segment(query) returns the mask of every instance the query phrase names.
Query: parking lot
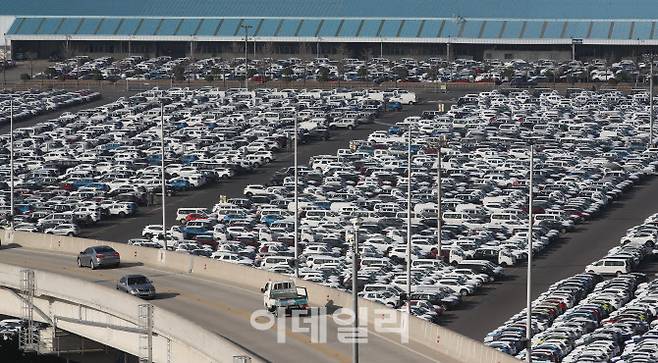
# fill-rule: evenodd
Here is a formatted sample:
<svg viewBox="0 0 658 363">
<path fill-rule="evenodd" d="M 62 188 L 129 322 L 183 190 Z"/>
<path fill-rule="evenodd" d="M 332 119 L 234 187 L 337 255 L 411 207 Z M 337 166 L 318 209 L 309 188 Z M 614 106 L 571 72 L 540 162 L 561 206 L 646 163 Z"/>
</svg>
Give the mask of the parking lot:
<svg viewBox="0 0 658 363">
<path fill-rule="evenodd" d="M 616 245 L 593 261 L 584 268 L 585 274 L 581 272 L 555 282 L 533 302 L 533 351 L 532 360 L 562 362 L 605 361 L 641 362 L 655 360 L 655 350 L 648 348 L 654 345 L 655 327 L 655 285 L 654 276 L 641 273 L 630 274 L 634 271 L 646 269 L 646 264 L 655 263 L 654 251 L 656 236 L 656 214 L 651 214 L 641 223 L 629 228 Z M 526 314 L 523 310 L 486 336 L 484 343 L 523 359 L 527 352 L 523 350 L 525 336 L 512 332 L 520 326 L 525 326 Z M 602 280 L 606 276 L 615 276 L 611 280 Z"/>
<path fill-rule="evenodd" d="M 482 61 L 467 59 L 456 59 L 449 62 L 440 57 L 421 58 L 411 57 L 388 58 L 371 55 L 363 59 L 345 57 L 341 58 L 314 57 L 310 55 L 284 58 L 251 53 L 247 61 L 243 58 L 174 58 L 166 56 L 150 58 L 135 56 L 117 59 L 110 57 L 93 58 L 80 56 L 44 65 L 39 63 L 39 72 L 31 72 L 34 79 L 130 81 L 167 80 L 184 81 L 188 80 L 225 81 L 244 80 L 246 75 L 254 85 L 274 80 L 283 80 L 297 83 L 302 81 L 345 82 L 359 81 L 380 84 L 384 82 L 444 82 L 463 83 L 486 82 L 498 83 L 508 82 L 510 86 L 536 86 L 540 84 L 586 82 L 638 82 L 643 83 L 647 80 L 648 62 L 628 60 L 612 62 L 602 59 L 594 59 L 587 61 L 567 61 L 510 59 L 506 60 L 489 59 Z"/>
<path fill-rule="evenodd" d="M 478 339 L 523 306 L 527 218 L 528 143 L 536 143 L 534 249 L 537 260 L 534 286 L 538 293 L 558 279 L 573 274 L 610 247 L 608 236 L 617 234 L 651 211 L 650 197 L 658 188 L 655 178 L 655 149 L 647 150 L 646 95 L 575 90 L 565 96 L 553 92 L 509 90 L 471 94 L 427 94 L 418 99 L 420 105 L 400 105 L 402 111 L 383 112 L 384 103 L 378 103 L 368 118 L 367 102 L 358 103 L 357 122 L 348 117 L 353 109 L 327 117 L 311 114 L 300 122 L 307 127 L 300 149 L 301 277 L 337 288 L 349 289 L 351 253 L 347 239 L 353 218 L 360 217 L 361 296 L 397 308 L 404 302 L 406 249 L 407 147 L 412 149 L 412 313 Z M 179 251 L 291 274 L 292 242 L 292 155 L 289 144 L 291 120 L 282 115 L 281 104 L 271 105 L 276 92 L 260 91 L 244 98 L 266 99 L 265 103 L 240 100 L 245 91 L 213 91 L 210 87 L 185 101 L 177 98 L 187 90 L 149 91 L 64 120 L 46 134 L 55 139 L 67 124 L 106 115 L 84 126 L 71 126 L 85 133 L 119 115 L 106 112 L 132 106 L 144 115 L 145 125 L 125 124 L 108 128 L 114 138 L 96 144 L 95 161 L 116 161 L 139 174 L 112 176 L 109 169 L 76 176 L 67 171 L 41 185 L 21 188 L 19 229 L 68 234 L 160 247 L 162 243 L 159 197 L 158 183 L 159 147 L 157 137 L 160 101 L 165 100 L 169 144 L 167 148 L 167 218 L 169 246 Z M 249 126 L 239 130 L 244 135 L 221 136 L 233 143 L 222 149 L 198 148 L 188 131 L 195 131 L 194 116 L 203 112 L 203 97 L 210 96 L 244 104 Z M 72 201 L 110 215 L 86 218 L 80 232 L 72 228 L 80 211 L 68 209 L 73 220 L 60 221 L 52 210 L 42 216 L 37 212 Z M 441 145 L 443 249 L 436 250 L 436 149 Z M 337 109 L 351 103 L 334 91 L 317 98 Z M 234 147 L 241 153 L 207 169 L 209 151 L 231 156 Z M 130 142 L 105 151 L 97 146 L 126 142 L 121 133 L 139 136 L 145 147 Z M 446 115 L 434 112 L 436 101 L 455 103 Z M 67 158 L 91 158 L 82 148 L 70 149 Z M 258 145 L 280 138 L 280 143 L 269 151 Z M 110 194 L 111 190 L 125 188 L 127 182 L 143 187 Z M 34 179 L 29 172 L 43 168 L 41 164 L 23 174 L 22 181 Z M 130 201 L 111 199 L 121 193 L 134 195 Z M 135 151 L 130 164 L 117 156 Z M 44 187 L 60 197 L 33 193 Z M 219 117 L 229 119 L 237 117 L 233 108 Z M 304 99 L 305 92 L 293 92 L 296 103 Z M 18 132 L 25 140 L 34 136 L 23 130 Z M 226 168 L 228 183 L 218 180 Z M 181 172 L 190 167 L 196 168 L 188 176 Z M 200 181 L 211 174 L 217 181 Z M 52 226 L 43 223 L 49 219 L 56 219 Z M 40 124 L 26 123 L 33 130 Z M 143 204 L 135 209 L 125 204 Z"/>
<path fill-rule="evenodd" d="M 495 173 L 486 179 L 491 187 L 484 206 L 489 210 L 489 217 L 484 219 L 476 212 L 461 212 L 470 208 L 478 209 L 477 204 L 468 204 L 461 200 L 444 210 L 443 218 L 447 232 L 445 245 L 450 246 L 446 251 L 442 251 L 443 260 L 462 266 L 453 272 L 451 267 L 441 267 L 441 262 L 431 262 L 437 252 L 431 250 L 435 243 L 431 223 L 432 215 L 431 206 L 432 196 L 424 200 L 427 210 L 415 209 L 414 228 L 414 244 L 418 245 L 413 253 L 418 258 L 415 262 L 418 288 L 416 299 L 433 301 L 437 294 L 444 297 L 435 305 L 442 307 L 438 312 L 419 301 L 416 313 L 429 320 L 439 322 L 446 306 L 457 305 L 460 299 L 471 300 L 465 296 L 477 294 L 480 289 L 487 291 L 488 287 L 482 287 L 500 274 L 497 270 L 490 266 L 490 262 L 508 267 L 521 263 L 524 259 L 523 218 L 496 211 L 501 203 L 512 204 L 515 198 L 522 198 L 518 191 L 523 188 L 523 177 L 505 176 Z M 177 219 L 183 225 L 172 227 L 169 238 L 179 242 L 174 247 L 180 251 L 186 251 L 238 263 L 251 264 L 285 273 L 291 273 L 288 263 L 291 249 L 285 245 L 290 243 L 289 226 L 286 221 L 290 209 L 285 207 L 287 202 L 278 207 L 274 204 L 262 206 L 266 201 L 273 202 L 273 195 L 290 196 L 290 184 L 285 179 L 290 176 L 288 169 L 288 174 L 279 172 L 270 181 L 268 189 L 260 185 L 248 185 L 242 192 L 248 199 L 228 199 L 237 195 L 228 194 L 226 202 L 214 204 L 212 215 L 204 204 L 186 204 L 187 212 L 177 211 Z M 599 214 L 616 199 L 621 198 L 624 191 L 642 179 L 653 174 L 655 169 L 649 154 L 641 152 L 641 148 L 630 147 L 627 152 L 621 153 L 614 152 L 605 154 L 605 148 L 599 150 L 609 159 L 595 157 L 596 151 L 574 145 L 565 149 L 567 153 L 574 152 L 588 161 L 581 161 L 568 157 L 574 170 L 589 169 L 587 178 L 569 187 L 570 180 L 561 182 L 562 187 L 557 190 L 548 186 L 555 182 L 547 171 L 546 177 L 540 179 L 539 190 L 546 194 L 539 199 L 547 198 L 554 206 L 543 204 L 534 206 L 537 211 L 535 232 L 540 239 L 534 250 L 539 256 L 554 243 L 560 243 L 560 234 L 575 229 L 577 224 L 581 224 Z M 359 214 L 359 210 L 342 210 L 341 207 L 354 207 L 360 202 L 345 195 L 339 197 L 335 194 L 328 196 L 329 207 L 306 207 L 306 217 L 302 219 L 302 239 L 305 246 L 302 256 L 305 260 L 304 277 L 336 287 L 346 287 L 349 276 L 332 275 L 332 269 L 341 268 L 340 256 L 349 255 L 342 243 L 341 229 L 347 229 L 345 219 Z M 384 219 L 391 225 L 381 234 L 374 232 L 378 226 L 368 226 L 369 233 L 363 238 L 364 246 L 361 253 L 372 259 L 367 261 L 382 261 L 381 252 L 385 253 L 383 260 L 391 263 L 390 267 L 374 265 L 375 270 L 382 268 L 392 270 L 385 279 L 374 281 L 367 271 L 375 271 L 370 268 L 363 268 L 364 297 L 394 306 L 400 303 L 395 291 L 382 292 L 378 284 L 391 282 L 399 287 L 398 296 L 406 285 L 402 274 L 396 273 L 405 257 L 405 248 L 401 247 L 404 237 L 400 227 L 406 219 L 400 213 L 400 207 L 389 202 L 390 211 L 384 209 L 376 210 L 377 204 L 361 204 L 361 208 L 373 208 L 377 214 L 368 214 L 367 210 L 363 210 L 362 218 L 366 220 L 378 220 L 380 224 Z M 403 133 L 410 124 L 422 131 L 420 118 L 411 117 L 391 127 L 385 132 L 372 132 L 368 137 L 369 145 L 351 140 L 352 151 L 337 151 L 338 160 L 327 163 L 339 171 L 331 171 L 340 174 L 341 155 L 359 154 L 359 150 L 377 143 L 387 138 L 396 140 L 388 147 L 404 144 L 404 138 L 396 136 L 398 132 Z M 579 127 L 572 130 L 564 128 L 560 137 L 567 144 L 571 143 L 568 135 L 583 136 L 589 133 L 599 133 L 607 130 L 592 130 L 584 131 Z M 391 194 L 400 193 L 398 198 L 404 197 L 404 186 L 399 178 L 396 184 L 384 178 L 379 185 L 391 190 Z M 313 172 L 303 171 L 304 203 L 308 203 L 309 192 L 317 182 L 312 182 Z M 324 185 L 335 183 L 323 168 L 322 159 L 315 155 L 310 170 L 318 170 L 325 175 Z M 547 159 L 542 156 L 545 171 L 551 168 L 562 168 L 569 164 L 557 163 L 563 156 L 551 156 Z M 157 236 L 162 233 L 156 224 L 145 227 L 141 235 L 147 239 L 154 238 L 157 244 Z M 446 194 L 446 198 L 457 197 L 473 200 L 475 194 L 468 195 L 448 183 L 445 188 L 461 194 Z M 362 191 L 351 189 L 348 175 L 343 175 L 344 186 L 353 193 L 372 192 L 372 187 L 361 186 Z M 424 168 L 431 168 L 432 163 L 423 165 L 421 160 L 429 160 L 420 153 L 414 157 L 420 174 Z M 427 275 L 428 271 L 421 264 L 438 267 L 444 271 L 431 277 Z M 404 166 L 383 167 L 404 179 Z M 599 98 L 610 98 L 611 94 L 597 95 L 584 92 L 575 97 L 588 97 L 592 100 Z M 520 159 L 523 166 L 524 154 L 509 148 L 506 156 Z M 458 171 L 447 166 L 448 180 L 453 180 L 460 175 Z M 445 132 L 444 136 L 461 137 L 462 142 L 468 140 L 468 134 Z M 448 144 L 446 148 L 448 157 L 443 161 L 455 161 L 455 154 L 448 151 L 455 147 Z M 468 276 L 467 268 L 478 270 L 477 274 L 464 281 L 462 276 Z M 645 136 L 640 125 L 633 133 L 641 140 Z M 469 95 L 459 101 L 467 108 L 473 97 Z M 514 96 L 527 101 L 531 96 L 524 91 Z M 260 224 L 256 221 L 248 222 L 254 210 L 260 217 Z M 281 262 L 274 262 L 268 266 L 269 256 L 281 256 Z M 478 261 L 489 260 L 482 268 L 472 264 L 471 259 Z M 574 203 L 559 195 L 568 195 L 586 204 Z M 564 215 L 554 212 L 556 208 L 565 208 L 570 214 Z M 543 142 L 548 143 L 548 139 L 556 134 L 547 135 L 542 128 Z M 506 216 L 506 221 L 496 225 L 497 216 Z M 430 146 L 425 141 L 419 143 L 426 151 Z M 557 95 L 556 104 L 561 104 L 565 98 Z M 134 239 L 130 242 L 144 244 L 146 240 Z M 477 152 L 470 157 L 482 158 L 481 152 Z M 341 163 L 349 163 L 355 160 L 348 157 Z M 462 160 L 463 167 L 470 167 L 467 160 Z M 321 217 L 314 217 L 310 212 L 322 213 Z M 480 162 L 479 168 L 493 167 Z M 420 131 L 416 136 L 421 140 L 425 137 Z M 506 128 L 500 127 L 502 131 L 508 135 L 510 131 Z M 544 148 L 543 152 L 556 153 L 549 148 Z M 326 272 L 317 273 L 316 265 Z M 622 164 L 615 166 L 608 165 L 614 161 Z M 583 183 L 591 183 L 592 187 L 585 188 Z M 414 190 L 422 187 L 423 183 L 415 185 Z M 590 142 L 589 147 L 602 147 Z M 489 258 L 486 253 L 493 253 L 495 257 Z M 620 130 L 608 128 L 609 132 L 616 132 Z M 342 226 L 334 223 L 342 219 Z M 463 222 L 466 228 L 456 226 Z M 462 111 L 458 105 L 454 112 Z M 453 221 L 460 218 L 466 218 L 460 222 Z M 616 98 L 624 96 L 617 94 L 612 94 Z M 582 172 L 572 174 L 572 179 Z M 447 206 L 455 200 L 448 199 Z M 337 241 L 330 246 L 329 240 Z M 424 205 L 420 199 L 416 204 Z M 375 194 L 379 187 L 374 185 Z M 628 99 L 642 99 L 634 96 Z M 477 135 L 470 130 L 470 136 Z M 263 201 L 256 201 L 259 195 Z M 359 177 L 359 185 L 364 180 Z M 454 294 L 458 301 L 452 300 Z M 540 127 L 532 130 L 539 132 Z M 504 97 L 496 94 L 492 97 Z M 642 115 L 633 114 L 634 118 Z M 421 188 L 418 193 L 423 196 Z M 549 98 L 555 95 L 544 95 Z M 362 151 L 364 157 L 368 154 Z M 204 245 L 209 248 L 199 248 Z M 321 224 L 324 228 L 318 229 Z M 136 234 L 131 237 L 140 237 Z M 399 198 L 398 203 L 403 203 Z"/>
</svg>

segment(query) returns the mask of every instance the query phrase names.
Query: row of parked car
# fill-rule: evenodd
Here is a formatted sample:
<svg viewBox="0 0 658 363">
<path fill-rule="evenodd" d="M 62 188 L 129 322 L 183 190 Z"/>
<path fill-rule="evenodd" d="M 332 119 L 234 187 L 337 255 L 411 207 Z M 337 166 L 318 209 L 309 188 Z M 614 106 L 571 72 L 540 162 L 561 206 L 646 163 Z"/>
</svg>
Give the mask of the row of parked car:
<svg viewBox="0 0 658 363">
<path fill-rule="evenodd" d="M 351 252 L 345 233 L 349 235 L 355 218 L 359 226 L 359 285 L 364 297 L 397 307 L 406 297 L 406 258 L 407 185 L 411 182 L 412 264 L 412 289 L 414 293 L 439 294 L 427 298 L 433 302 L 459 299 L 502 274 L 502 268 L 521 264 L 527 259 L 528 211 L 529 142 L 535 144 L 533 254 L 539 253 L 562 234 L 596 215 L 636 182 L 656 172 L 656 148 L 647 149 L 647 106 L 645 98 L 614 92 L 577 91 L 566 96 L 550 91 L 535 95 L 525 91 L 492 92 L 465 96 L 445 114 L 429 111 L 410 117 L 386 130 L 372 132 L 365 140 L 351 140 L 349 148 L 338 149 L 335 155 L 315 155 L 299 170 L 299 267 L 303 278 L 329 286 L 347 289 L 351 287 Z M 243 194 L 211 206 L 197 206 L 178 210 L 179 224 L 165 231 L 170 246 L 176 250 L 288 274 L 294 273 L 294 168 L 285 168 L 276 173 L 267 185 L 253 184 L 245 187 Z M 129 242 L 158 247 L 162 245 L 162 226 L 146 226 L 141 238 Z M 417 315 L 435 322 L 443 307 L 440 303 L 432 310 L 426 306 L 413 311 Z M 442 195 L 441 207 L 437 209 L 437 151 L 441 147 Z M 437 216 L 440 212 L 442 223 L 442 249 L 437 248 Z M 411 181 L 408 177 L 407 149 L 411 148 Z"/>
<path fill-rule="evenodd" d="M 585 267 L 586 272 L 557 282 L 532 302 L 532 348 L 531 357 L 533 362 L 653 362 L 658 360 L 657 339 L 658 327 L 658 280 L 650 280 L 646 274 L 632 272 L 644 261 L 656 255 L 655 244 L 658 237 L 658 212 L 639 225 L 629 229 L 620 240 L 620 245 L 612 248 L 604 258 Z M 526 313 L 525 309 L 485 337 L 485 344 L 519 358 L 525 358 L 527 342 L 526 337 Z M 606 280 L 602 278 L 609 275 L 617 277 Z"/>
<path fill-rule="evenodd" d="M 527 61 L 520 59 L 503 60 L 491 59 L 480 61 L 460 58 L 450 62 L 437 57 L 427 59 L 371 57 L 365 59 L 351 58 L 332 59 L 324 57 L 305 59 L 295 57 L 280 59 L 254 57 L 245 64 L 245 58 L 205 58 L 196 60 L 164 56 L 152 58 L 133 56 L 116 60 L 110 57 L 92 59 L 87 56 L 78 56 L 52 65 L 44 72 L 37 74 L 34 78 L 91 79 L 117 80 L 121 79 L 136 80 L 175 79 L 182 80 L 231 80 L 244 79 L 246 74 L 253 82 L 263 82 L 271 80 L 371 81 L 377 83 L 388 81 L 418 82 L 510 82 L 515 85 L 535 85 L 541 82 L 574 82 L 578 81 L 605 82 L 611 81 L 644 82 L 648 79 L 648 62 L 636 62 L 630 59 L 612 63 L 601 59 L 585 61 L 561 61 L 547 60 Z"/>
<path fill-rule="evenodd" d="M 88 90 L 71 91 L 58 89 L 46 90 L 35 90 L 17 91 L 5 89 L 0 89 L 0 125 L 4 125 L 9 124 L 12 111 L 11 105 L 13 99 L 13 116 L 14 122 L 20 122 L 40 115 L 70 107 L 87 103 L 100 99 L 102 94 Z"/>
<path fill-rule="evenodd" d="M 128 217 L 136 214 L 139 207 L 154 203 L 161 190 L 161 166 L 160 122 L 164 120 L 165 133 L 166 185 L 170 195 L 224 181 L 238 174 L 248 173 L 274 160 L 277 153 L 286 149 L 294 134 L 293 123 L 298 120 L 299 143 L 327 140 L 336 128 L 353 129 L 364 123 L 373 123 L 384 108 L 383 93 L 343 90 L 284 90 L 262 89 L 253 92 L 240 89 L 220 90 L 208 87 L 200 89 L 176 88 L 165 90 L 154 89 L 95 108 L 64 114 L 57 118 L 28 127 L 17 128 L 14 133 L 15 209 L 13 213 L 16 230 L 41 231 L 62 235 L 78 235 L 81 227 L 94 224 L 107 217 Z M 0 186 L 0 215 L 11 216 L 7 183 L 10 175 L 8 153 L 3 153 L 0 168 L 3 182 Z M 387 94 L 416 99 L 414 93 L 392 90 Z M 8 150 L 9 136 L 5 135 L 0 140 L 3 150 Z"/>
</svg>

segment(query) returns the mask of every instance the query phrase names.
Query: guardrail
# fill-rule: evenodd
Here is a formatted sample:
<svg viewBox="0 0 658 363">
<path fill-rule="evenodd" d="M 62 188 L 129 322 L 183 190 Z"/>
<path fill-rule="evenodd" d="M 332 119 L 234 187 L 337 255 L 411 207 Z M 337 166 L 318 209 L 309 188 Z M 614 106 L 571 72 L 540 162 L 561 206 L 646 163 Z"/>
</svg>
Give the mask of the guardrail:
<svg viewBox="0 0 658 363">
<path fill-rule="evenodd" d="M 253 268 L 192 255 L 107 241 L 22 232 L 7 232 L 2 240 L 3 244 L 12 243 L 25 248 L 58 252 L 72 255 L 72 263 L 76 263 L 73 257 L 88 247 L 95 245 L 109 245 L 121 254 L 122 261 L 142 263 L 148 266 L 162 268 L 229 283 L 258 291 L 269 279 L 281 279 L 281 275 Z M 508 355 L 485 346 L 480 342 L 461 335 L 450 330 L 412 316 L 409 320 L 409 334 L 410 348 L 428 350 L 440 360 L 442 359 L 467 363 L 519 363 L 516 359 Z M 317 306 L 351 307 L 352 301 L 351 294 L 306 281 L 299 282 L 308 289 L 310 304 Z M 372 311 L 379 309 L 389 309 L 384 306 L 361 298 L 358 304 Z M 379 334 L 394 343 L 399 342 L 399 335 L 391 334 Z M 368 314 L 368 328 L 374 329 L 374 314 Z M 400 312 L 390 309 L 400 321 Z"/>
<path fill-rule="evenodd" d="M 60 328 L 119 349 L 134 355 L 140 355 L 139 340 L 135 334 L 140 334 L 138 306 L 145 303 L 140 299 L 97 284 L 74 278 L 53 273 L 33 269 L 35 282 L 34 306 L 44 314 L 33 314 L 36 319 L 45 323 L 45 315 Z M 200 326 L 159 307 L 153 307 L 153 358 L 155 362 L 203 362 L 212 363 L 222 361 L 230 362 L 233 356 L 251 355 L 237 346 Z M 25 268 L 6 264 L 0 264 L 0 286 L 20 291 L 21 271 Z M 6 289 L 0 289 L 0 313 L 21 317 L 22 312 L 21 304 L 10 304 L 13 294 Z M 252 362 L 259 362 L 259 358 L 253 357 Z"/>
</svg>

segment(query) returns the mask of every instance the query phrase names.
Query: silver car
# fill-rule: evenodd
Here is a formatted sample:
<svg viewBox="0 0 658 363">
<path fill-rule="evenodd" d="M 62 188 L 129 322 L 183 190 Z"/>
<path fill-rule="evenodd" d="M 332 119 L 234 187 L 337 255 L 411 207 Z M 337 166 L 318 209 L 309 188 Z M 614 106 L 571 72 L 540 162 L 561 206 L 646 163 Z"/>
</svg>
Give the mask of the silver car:
<svg viewBox="0 0 658 363">
<path fill-rule="evenodd" d="M 86 249 L 80 253 L 77 259 L 77 264 L 79 268 L 84 266 L 89 267 L 93 270 L 99 267 L 108 266 L 118 267 L 120 263 L 120 256 L 118 252 L 111 247 L 107 246 L 94 246 Z"/>
<path fill-rule="evenodd" d="M 156 291 L 154 286 L 152 282 L 146 276 L 142 275 L 134 274 L 130 274 L 122 277 L 116 286 L 117 290 L 125 292 L 130 294 L 134 296 L 146 299 L 153 299 L 156 295 Z"/>
</svg>

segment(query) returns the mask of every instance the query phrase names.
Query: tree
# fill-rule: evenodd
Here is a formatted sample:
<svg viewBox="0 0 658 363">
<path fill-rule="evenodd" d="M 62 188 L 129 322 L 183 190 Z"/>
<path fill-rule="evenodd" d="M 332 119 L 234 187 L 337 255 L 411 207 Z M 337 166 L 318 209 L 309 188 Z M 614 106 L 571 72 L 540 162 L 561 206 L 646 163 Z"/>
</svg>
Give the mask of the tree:
<svg viewBox="0 0 658 363">
<path fill-rule="evenodd" d="M 282 73 L 283 78 L 290 80 L 294 72 L 290 66 L 285 66 L 287 67 L 283 68 L 281 73 Z"/>
<path fill-rule="evenodd" d="M 555 77 L 556 77 L 555 73 L 551 70 L 547 70 L 546 72 L 545 70 L 544 76 L 551 82 L 555 82 Z"/>
<path fill-rule="evenodd" d="M 396 68 L 395 69 L 395 73 L 400 80 L 406 80 L 408 76 L 408 72 L 407 68 L 403 67 L 398 67 Z"/>
<path fill-rule="evenodd" d="M 56 78 L 59 74 L 57 70 L 53 68 L 49 67 L 46 71 L 46 76 L 47 74 L 48 79 L 52 79 Z"/>
<path fill-rule="evenodd" d="M 209 82 L 210 83 L 214 81 L 215 79 L 214 75 L 211 73 L 209 74 L 208 74 L 204 77 L 205 81 Z"/>
<path fill-rule="evenodd" d="M 29 74 L 27 73 L 23 73 L 21 74 L 20 75 L 20 79 L 25 82 L 26 81 L 30 80 L 31 78 Z"/>
<path fill-rule="evenodd" d="M 336 50 L 336 56 L 339 61 L 341 61 L 349 55 L 349 51 L 347 47 L 344 43 L 341 43 L 339 47 Z"/>
<path fill-rule="evenodd" d="M 338 77 L 338 87 L 340 87 L 341 81 L 343 79 L 345 71 L 345 66 L 341 58 L 339 61 L 338 59 L 337 69 Z"/>
<path fill-rule="evenodd" d="M 102 81 L 104 78 L 100 70 L 94 69 L 92 72 L 92 76 L 93 80 L 100 81 Z"/>
<path fill-rule="evenodd" d="M 319 67 L 318 72 L 318 81 L 323 82 L 325 82 L 329 80 L 329 69 L 325 67 Z"/>
<path fill-rule="evenodd" d="M 428 69 L 427 74 L 428 79 L 433 81 L 437 79 L 438 77 L 438 69 L 434 66 L 433 66 Z"/>
<path fill-rule="evenodd" d="M 367 67 L 365 66 L 363 66 L 359 68 L 357 72 L 359 78 L 363 80 L 367 80 L 368 78 L 369 72 Z"/>
<path fill-rule="evenodd" d="M 185 73 L 184 75 L 185 70 L 183 66 L 181 65 L 176 65 L 173 69 L 173 76 L 176 81 L 181 81 L 185 80 Z"/>
<path fill-rule="evenodd" d="M 515 73 L 513 68 L 509 67 L 506 67 L 501 74 L 503 80 L 511 80 Z"/>
</svg>

